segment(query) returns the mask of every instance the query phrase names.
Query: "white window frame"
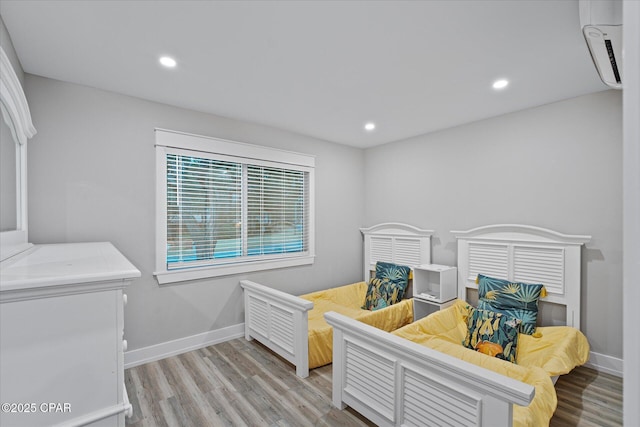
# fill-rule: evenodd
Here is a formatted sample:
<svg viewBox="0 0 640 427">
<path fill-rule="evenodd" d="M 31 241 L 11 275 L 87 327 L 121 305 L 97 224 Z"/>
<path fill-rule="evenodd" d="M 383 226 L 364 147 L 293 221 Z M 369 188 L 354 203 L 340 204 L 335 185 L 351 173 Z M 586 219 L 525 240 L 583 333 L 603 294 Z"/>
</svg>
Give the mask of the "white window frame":
<svg viewBox="0 0 640 427">
<path fill-rule="evenodd" d="M 315 256 L 315 233 L 314 176 L 315 160 L 314 156 L 228 140 L 185 133 L 163 129 L 155 129 L 156 171 L 156 269 L 154 274 L 160 284 L 239 274 L 257 271 L 313 264 Z M 308 250 L 300 255 L 287 254 L 286 256 L 266 259 L 249 260 L 230 259 L 227 263 L 210 266 L 168 270 L 167 266 L 167 173 L 166 154 L 186 149 L 195 156 L 199 152 L 256 164 L 269 164 L 308 172 Z"/>
</svg>

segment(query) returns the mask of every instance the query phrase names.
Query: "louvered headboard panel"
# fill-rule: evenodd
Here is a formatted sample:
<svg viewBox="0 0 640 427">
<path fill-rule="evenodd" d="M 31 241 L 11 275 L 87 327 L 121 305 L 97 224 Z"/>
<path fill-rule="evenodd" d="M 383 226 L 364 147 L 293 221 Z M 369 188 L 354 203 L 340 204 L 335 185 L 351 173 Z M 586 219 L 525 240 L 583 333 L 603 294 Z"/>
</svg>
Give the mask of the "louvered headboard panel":
<svg viewBox="0 0 640 427">
<path fill-rule="evenodd" d="M 361 228 L 364 238 L 364 280 L 368 279 L 370 271 L 375 269 L 375 265 L 377 261 L 391 262 L 412 267 L 424 264 L 429 264 L 431 259 L 431 237 L 434 231 L 420 229 L 410 225 L 398 223 L 384 223 L 368 228 Z"/>
<path fill-rule="evenodd" d="M 495 277 L 508 277 L 508 253 L 509 249 L 508 245 L 502 244 L 492 244 L 476 243 L 474 242 L 469 244 L 469 276 L 475 278 L 479 273 Z"/>
<path fill-rule="evenodd" d="M 478 273 L 515 282 L 540 283 L 544 285 L 549 295 L 543 300 L 567 306 L 567 325 L 580 328 L 581 246 L 591 240 L 591 236 L 562 234 L 551 230 L 525 225 L 492 225 L 465 231 L 453 231 L 452 233 L 458 240 L 458 297 L 465 300 L 468 287 L 478 289 L 475 281 Z"/>
</svg>

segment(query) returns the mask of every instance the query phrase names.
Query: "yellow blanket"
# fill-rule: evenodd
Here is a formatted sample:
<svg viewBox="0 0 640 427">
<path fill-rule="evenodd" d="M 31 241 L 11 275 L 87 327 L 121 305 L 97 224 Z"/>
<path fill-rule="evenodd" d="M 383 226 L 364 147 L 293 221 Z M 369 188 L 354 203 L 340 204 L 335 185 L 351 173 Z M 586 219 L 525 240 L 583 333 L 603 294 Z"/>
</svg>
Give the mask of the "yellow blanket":
<svg viewBox="0 0 640 427">
<path fill-rule="evenodd" d="M 590 348 L 586 337 L 576 328 L 561 326 L 552 326 L 550 327 L 537 327 L 535 336 L 541 333 L 541 337 L 519 334 L 518 341 L 517 364 L 524 366 L 536 366 L 542 368 L 551 376 L 561 375 L 569 373 L 574 367 L 582 365 L 588 361 Z"/>
<path fill-rule="evenodd" d="M 367 289 L 366 281 L 302 295 L 301 298 L 314 302 L 314 308 L 308 313 L 309 339 L 309 369 L 332 363 L 332 347 L 333 339 L 332 328 L 325 322 L 324 313 L 331 311 L 339 313 L 388 332 L 392 331 L 413 321 L 413 307 L 412 300 L 407 299 L 381 310 L 371 311 L 360 309 L 364 302 Z"/>
<path fill-rule="evenodd" d="M 470 350 L 460 345 L 467 332 L 466 319 L 468 313 L 465 302 L 458 300 L 452 307 L 442 310 L 399 329 L 392 333 L 401 337 L 456 357 L 534 386 L 536 390 L 534 399 L 528 407 L 514 406 L 514 426 L 537 426 L 548 425 L 557 405 L 557 398 L 550 376 L 568 373 L 573 368 L 586 362 L 588 358 L 589 348 L 586 338 L 578 329 L 563 327 L 538 327 L 536 337 L 520 334 L 517 353 L 517 365 Z"/>
</svg>

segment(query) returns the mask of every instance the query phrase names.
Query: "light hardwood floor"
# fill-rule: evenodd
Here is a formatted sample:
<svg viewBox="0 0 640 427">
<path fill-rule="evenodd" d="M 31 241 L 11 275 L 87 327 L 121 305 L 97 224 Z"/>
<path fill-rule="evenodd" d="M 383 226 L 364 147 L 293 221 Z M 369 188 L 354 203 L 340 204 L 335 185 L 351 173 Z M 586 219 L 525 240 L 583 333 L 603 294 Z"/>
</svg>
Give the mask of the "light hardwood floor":
<svg viewBox="0 0 640 427">
<path fill-rule="evenodd" d="M 129 427 L 156 426 L 180 427 L 231 426 L 368 426 L 374 425 L 349 408 L 341 411 L 331 406 L 331 365 L 312 370 L 307 380 L 298 378 L 292 365 L 278 357 L 255 341 L 249 342 L 241 338 L 129 369 L 125 373 L 127 391 L 134 409 L 134 416 L 126 420 Z M 586 368 L 577 368 L 571 373 L 560 378 L 557 383 L 558 407 L 550 426 L 622 426 L 622 379 Z"/>
</svg>

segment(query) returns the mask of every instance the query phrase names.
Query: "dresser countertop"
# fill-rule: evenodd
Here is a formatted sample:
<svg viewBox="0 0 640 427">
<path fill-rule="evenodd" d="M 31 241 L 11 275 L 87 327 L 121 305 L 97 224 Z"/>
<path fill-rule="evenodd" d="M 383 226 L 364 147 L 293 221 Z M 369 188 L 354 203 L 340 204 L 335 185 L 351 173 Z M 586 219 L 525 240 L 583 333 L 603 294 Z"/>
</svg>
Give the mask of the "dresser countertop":
<svg viewBox="0 0 640 427">
<path fill-rule="evenodd" d="M 95 243 L 75 243 L 36 245 L 27 250 L 0 263 L 0 293 L 37 288 L 46 288 L 84 283 L 125 280 L 130 280 L 141 276 L 140 271 L 132 264 L 109 242 L 99 242 Z"/>
</svg>

